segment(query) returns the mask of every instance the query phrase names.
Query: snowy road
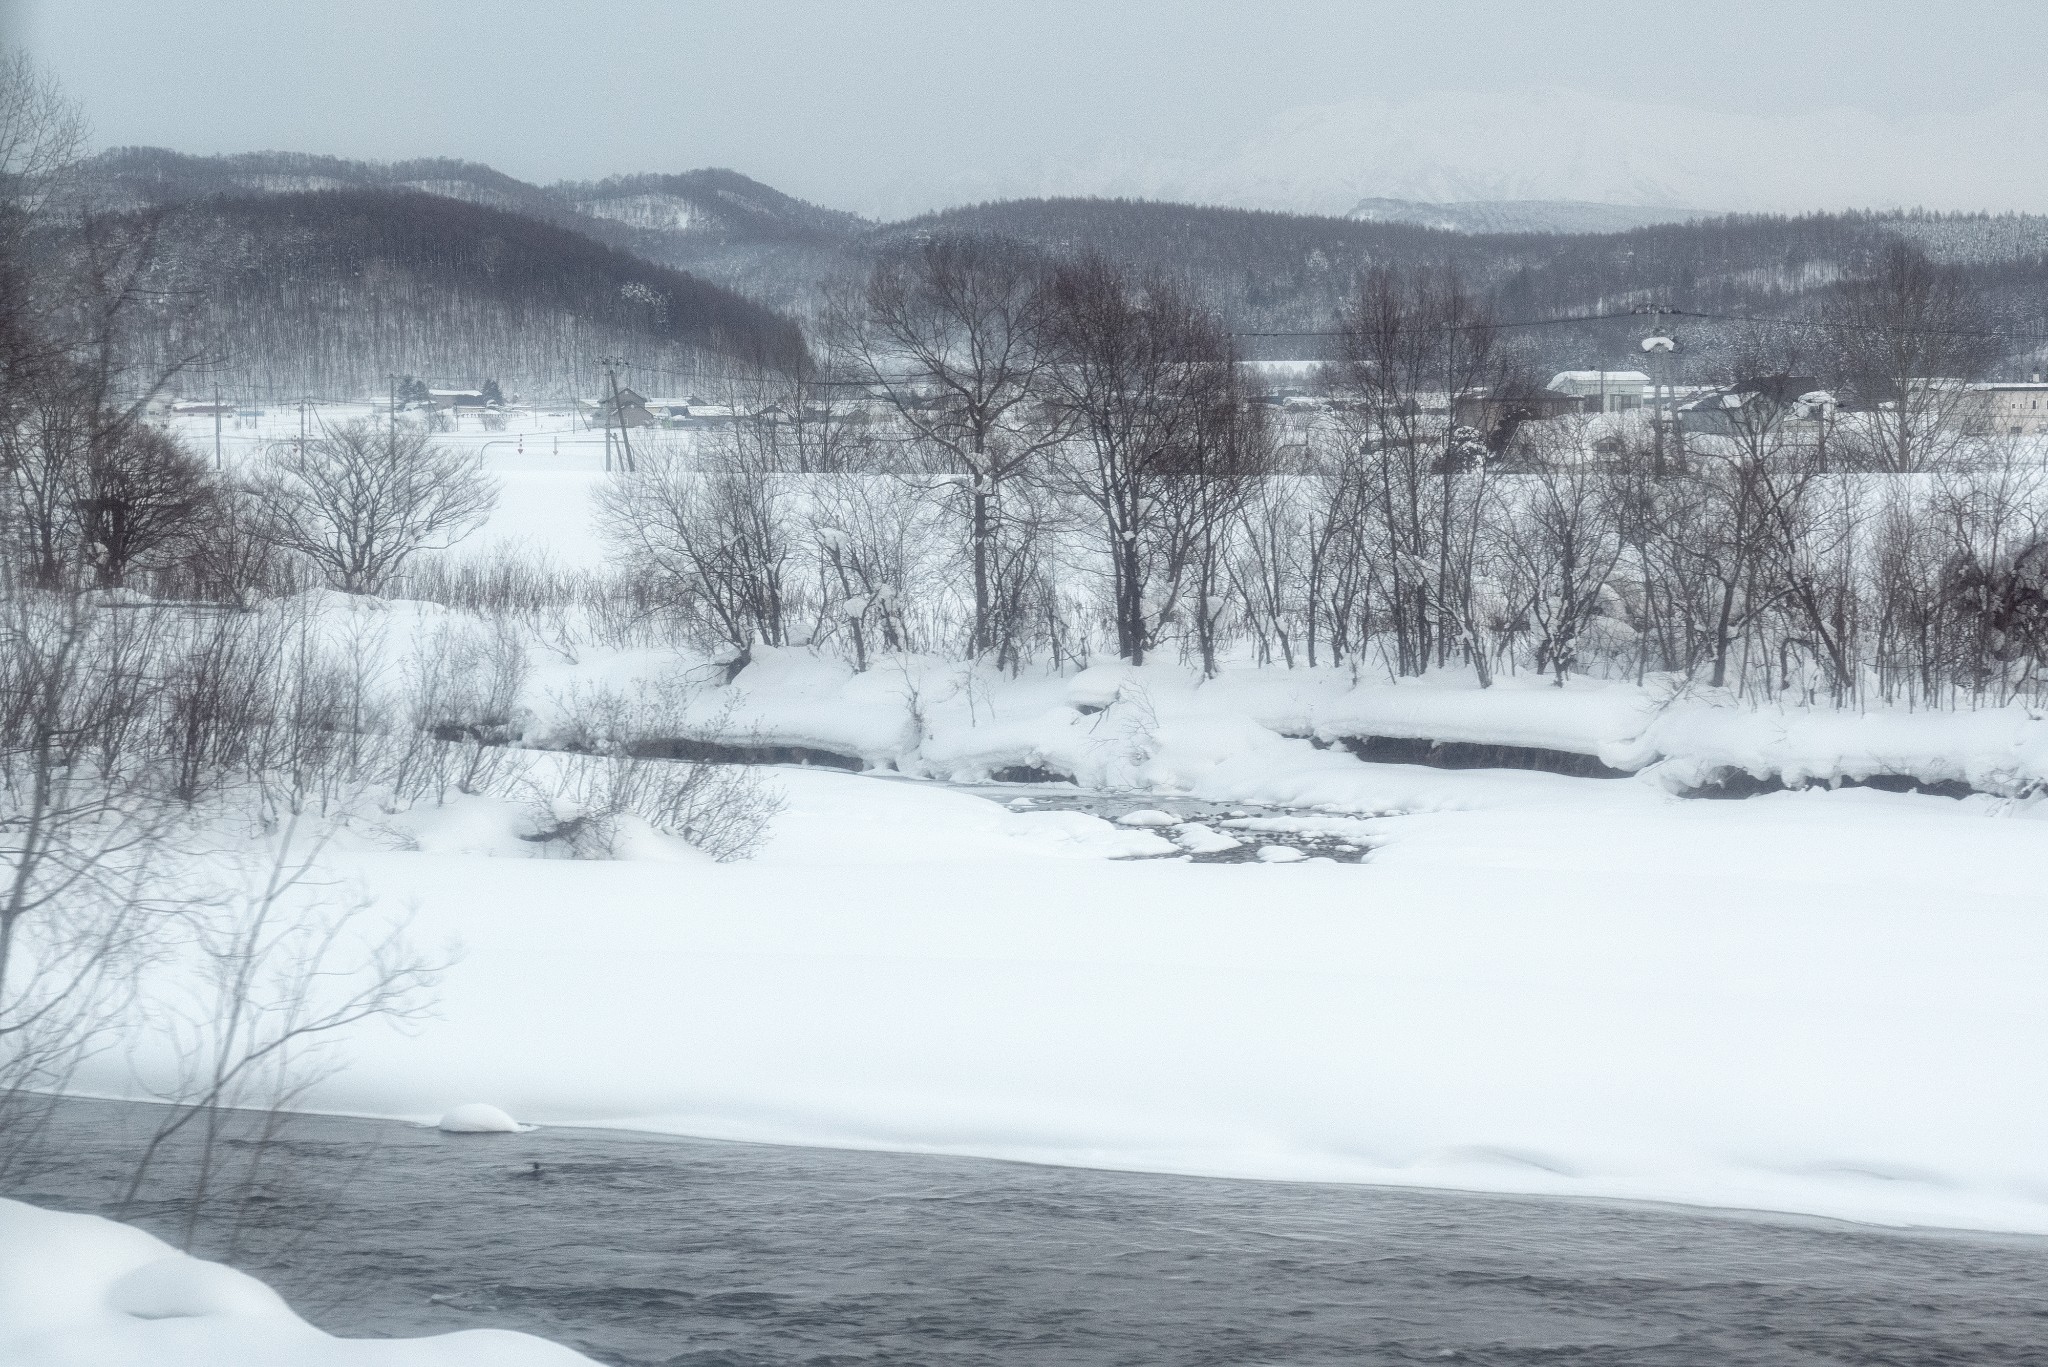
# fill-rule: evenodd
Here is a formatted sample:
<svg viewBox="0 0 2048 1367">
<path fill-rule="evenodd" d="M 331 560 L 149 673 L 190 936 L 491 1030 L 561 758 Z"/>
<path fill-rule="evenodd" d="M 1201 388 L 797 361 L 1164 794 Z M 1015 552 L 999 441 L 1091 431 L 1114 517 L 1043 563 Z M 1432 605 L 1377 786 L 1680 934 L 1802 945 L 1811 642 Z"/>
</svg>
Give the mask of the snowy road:
<svg viewBox="0 0 2048 1367">
<path fill-rule="evenodd" d="M 515 1136 L 453 1137 L 398 1124 L 307 1117 L 295 1122 L 274 1173 L 276 1192 L 241 1259 L 323 1329 L 350 1335 L 414 1335 L 488 1326 L 540 1333 L 608 1363 L 743 1367 L 806 1363 L 1084 1364 L 1627 1363 L 1632 1367 L 1889 1362 L 2043 1363 L 2040 1307 L 2048 1297 L 2048 1240 L 1920 1234 L 1602 1203 L 1122 1174 L 950 1158 L 727 1144 L 608 1132 L 549 1130 Z M 66 1166 L 30 1186 L 31 1199 L 82 1208 L 125 1166 L 120 1133 L 139 1108 L 78 1102 L 62 1121 Z"/>
</svg>

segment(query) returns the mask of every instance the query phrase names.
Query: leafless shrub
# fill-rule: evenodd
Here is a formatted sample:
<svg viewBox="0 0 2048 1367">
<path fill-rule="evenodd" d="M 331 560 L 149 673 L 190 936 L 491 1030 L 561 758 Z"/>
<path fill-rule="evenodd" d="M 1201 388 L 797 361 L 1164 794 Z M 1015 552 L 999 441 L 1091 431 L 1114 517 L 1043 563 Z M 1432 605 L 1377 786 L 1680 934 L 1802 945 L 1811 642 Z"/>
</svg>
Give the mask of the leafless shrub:
<svg viewBox="0 0 2048 1367">
<path fill-rule="evenodd" d="M 622 838 L 635 820 L 659 833 L 681 839 L 723 862 L 745 858 L 757 848 L 783 805 L 782 794 L 760 770 L 744 765 L 687 762 L 656 757 L 648 752 L 661 743 L 694 730 L 717 737 L 729 734 L 733 720 L 730 702 L 701 727 L 688 726 L 684 710 L 693 690 L 685 680 L 672 679 L 628 693 L 604 687 L 581 689 L 556 702 L 566 725 L 553 739 L 573 751 L 550 766 L 537 766 L 523 785 L 534 833 L 529 838 L 559 847 L 580 858 L 613 858 L 620 852 Z"/>
<path fill-rule="evenodd" d="M 404 924 L 377 917 L 373 903 L 358 897 L 335 901 L 317 872 L 321 840 L 300 845 L 297 819 L 284 826 L 261 861 L 236 861 L 236 880 L 222 889 L 196 891 L 175 916 L 169 959 L 147 1013 L 153 1044 L 169 1055 L 169 1071 L 154 1075 L 162 1117 L 137 1159 L 119 1206 L 124 1214 L 149 1195 L 177 1210 L 180 1246 L 193 1248 L 204 1223 L 225 1224 L 219 1255 L 232 1254 L 244 1207 L 257 1188 L 264 1146 L 231 1149 L 224 1143 L 237 1110 L 278 1114 L 339 1067 L 329 1050 L 345 1030 L 371 1019 L 403 1025 L 425 1015 L 443 961 L 425 956 L 410 943 Z M 161 1157 L 182 1147 L 181 1191 L 152 1190 Z"/>
<path fill-rule="evenodd" d="M 655 448 L 638 459 L 636 471 L 620 473 L 595 491 L 598 522 L 614 555 L 697 625 L 702 639 L 722 641 L 741 651 L 756 641 L 771 645 L 785 644 L 800 591 L 795 583 L 796 531 L 786 489 L 774 470 L 760 462 L 761 450 L 731 429 L 692 462 L 678 448 Z"/>
<path fill-rule="evenodd" d="M 723 863 L 744 858 L 756 851 L 783 805 L 781 794 L 756 770 L 737 765 L 688 763 L 615 752 L 562 757 L 545 777 L 528 777 L 525 787 L 533 833 L 527 838 L 560 848 L 579 859 L 617 859 L 634 820 L 660 834 L 679 838 Z"/>
<path fill-rule="evenodd" d="M 420 430 L 357 422 L 337 427 L 302 445 L 287 442 L 272 449 L 253 486 L 264 535 L 274 544 L 311 562 L 333 587 L 349 593 L 377 593 L 417 552 L 451 546 L 476 529 L 497 503 L 497 484 L 483 473 L 480 456 L 434 443 Z"/>
<path fill-rule="evenodd" d="M 421 638 L 404 665 L 403 722 L 405 745 L 396 762 L 392 785 L 400 799 L 443 801 L 449 788 L 468 794 L 506 790 L 518 776 L 522 761 L 509 747 L 517 724 L 516 705 L 530 665 L 525 649 L 513 625 L 499 618 L 482 625 L 446 623 Z"/>
</svg>

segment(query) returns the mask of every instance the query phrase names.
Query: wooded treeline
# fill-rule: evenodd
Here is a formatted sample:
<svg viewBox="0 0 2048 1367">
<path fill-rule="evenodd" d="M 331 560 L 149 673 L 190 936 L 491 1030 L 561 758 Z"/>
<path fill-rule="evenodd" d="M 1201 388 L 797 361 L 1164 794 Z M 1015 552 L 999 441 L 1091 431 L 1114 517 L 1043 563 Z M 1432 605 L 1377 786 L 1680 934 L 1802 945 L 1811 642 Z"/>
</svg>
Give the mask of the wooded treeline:
<svg viewBox="0 0 2048 1367">
<path fill-rule="evenodd" d="M 655 594 L 699 641 L 743 653 L 754 641 L 842 649 L 858 664 L 900 648 L 986 656 L 1004 665 L 1176 657 L 1212 673 L 1231 656 L 1284 666 L 1337 665 L 1391 678 L 1457 666 L 1486 681 L 1506 670 L 1642 678 L 1653 673 L 1758 699 L 1941 706 L 2039 696 L 2048 622 L 2042 450 L 2030 439 L 1991 434 L 1967 385 L 1921 378 L 1981 372 L 1999 354 L 1971 278 L 1901 240 L 1838 290 L 1811 325 L 1748 327 L 1730 336 L 1719 432 L 1700 436 L 1638 412 L 1528 420 L 1502 439 L 1451 422 L 1445 393 L 1514 393 L 1520 365 L 1489 303 L 1451 270 L 1369 271 L 1347 299 L 1328 405 L 1301 413 L 1252 402 L 1238 354 L 1217 316 L 1176 276 L 1136 277 L 1100 256 L 1048 257 L 995 238 L 933 238 L 892 257 L 838 300 L 827 330 L 834 380 L 764 378 L 736 399 L 757 416 L 686 446 L 656 447 L 600 494 L 607 532 L 642 594 Z M 1806 374 L 1833 388 L 1752 382 Z M 855 379 L 883 402 L 842 398 Z"/>
</svg>

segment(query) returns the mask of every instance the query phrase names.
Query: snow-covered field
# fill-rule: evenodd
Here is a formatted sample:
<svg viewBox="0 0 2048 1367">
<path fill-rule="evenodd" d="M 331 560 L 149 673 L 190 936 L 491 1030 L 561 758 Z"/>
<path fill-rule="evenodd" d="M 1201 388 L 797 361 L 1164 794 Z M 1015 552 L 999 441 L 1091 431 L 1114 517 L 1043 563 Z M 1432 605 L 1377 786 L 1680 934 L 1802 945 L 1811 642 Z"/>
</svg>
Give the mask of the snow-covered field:
<svg viewBox="0 0 2048 1367">
<path fill-rule="evenodd" d="M 2020 711 L 1910 717 L 1741 711 L 1648 688 L 1362 684 L 1334 673 L 1236 671 L 1204 687 L 1173 669 L 992 681 L 934 661 L 889 662 L 862 675 L 797 651 L 763 652 L 730 694 L 706 688 L 692 705 L 750 738 L 833 750 L 918 777 L 969 778 L 1028 763 L 1129 792 L 1133 811 L 1159 790 L 1291 806 L 1372 846 L 1366 863 L 1185 864 L 1171 835 L 1068 813 L 1020 812 L 930 783 L 818 771 L 778 770 L 792 807 L 752 862 L 532 860 L 483 798 L 409 818 L 404 849 L 364 837 L 336 857 L 384 902 L 415 907 L 421 938 L 461 943 L 436 1019 L 406 1038 L 375 1027 L 350 1040 L 351 1066 L 311 1098 L 317 1108 L 432 1119 L 460 1102 L 490 1102 L 527 1121 L 1192 1172 L 1629 1197 L 2048 1234 L 2048 822 L 2028 786 L 2048 773 L 2048 725 Z M 502 511 L 478 543 L 525 541 L 567 564 L 598 554 L 578 502 L 603 462 L 600 434 L 521 433 L 515 424 L 486 455 L 507 483 Z M 1628 780 L 1371 764 L 1292 736 L 1412 735 L 1560 749 L 1646 772 Z M 1797 778 L 1898 773 L 1965 780 L 1993 795 L 1958 800 L 1844 788 L 1705 803 L 1671 792 L 1729 764 Z M 657 651 L 537 667 L 526 694 L 537 735 L 573 682 L 628 683 L 680 664 Z"/>
</svg>

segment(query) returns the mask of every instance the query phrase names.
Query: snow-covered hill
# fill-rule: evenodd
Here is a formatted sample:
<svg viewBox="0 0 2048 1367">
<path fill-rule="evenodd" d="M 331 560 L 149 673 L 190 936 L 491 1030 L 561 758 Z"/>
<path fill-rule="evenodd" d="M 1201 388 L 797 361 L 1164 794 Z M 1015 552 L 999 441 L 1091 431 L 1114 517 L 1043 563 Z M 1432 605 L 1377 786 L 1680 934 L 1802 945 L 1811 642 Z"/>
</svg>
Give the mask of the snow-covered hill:
<svg viewBox="0 0 2048 1367">
<path fill-rule="evenodd" d="M 1863 110 L 1833 109 L 1793 115 L 1761 115 L 1632 102 L 1555 87 L 1438 92 L 1403 102 L 1371 98 L 1308 104 L 1276 117 L 1233 145 L 1163 149 L 1111 144 L 1094 157 L 1002 173 L 979 167 L 969 179 L 890 188 L 871 209 L 902 214 L 937 203 L 1048 195 L 1126 196 L 1342 216 L 1367 200 L 1401 200 L 1430 205 L 1539 201 L 1671 210 L 1762 211 L 1914 207 L 1991 211 L 2048 209 L 2048 96 L 2019 92 L 1981 109 L 1889 118 Z"/>
</svg>

